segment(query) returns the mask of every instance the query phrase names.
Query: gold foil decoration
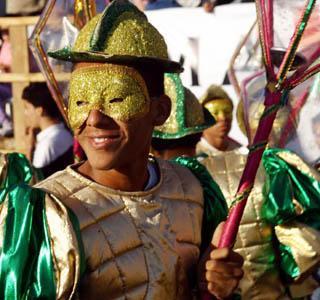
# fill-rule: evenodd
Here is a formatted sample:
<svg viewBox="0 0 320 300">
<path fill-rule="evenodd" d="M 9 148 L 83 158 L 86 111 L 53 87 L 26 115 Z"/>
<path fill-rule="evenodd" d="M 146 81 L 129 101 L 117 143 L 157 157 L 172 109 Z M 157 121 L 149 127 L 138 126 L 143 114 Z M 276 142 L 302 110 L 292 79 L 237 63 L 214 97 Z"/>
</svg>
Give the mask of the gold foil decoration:
<svg viewBox="0 0 320 300">
<path fill-rule="evenodd" d="M 286 124 L 288 121 L 290 117 L 290 107 L 286 106 L 280 108 L 274 121 L 272 131 L 270 136 L 269 141 L 272 146 L 277 146 L 279 142 L 284 129 Z M 250 128 L 252 131 L 250 135 L 250 136 L 254 136 L 255 133 L 259 123 L 260 117 L 261 117 L 264 110 L 264 107 L 263 102 L 257 101 L 250 103 L 248 111 L 248 119 Z"/>
<path fill-rule="evenodd" d="M 140 74 L 132 68 L 118 65 L 105 64 L 100 66 L 84 67 L 75 70 L 72 74 L 70 84 L 69 113 L 68 115 L 70 124 L 73 129 L 79 128 L 86 120 L 91 110 L 96 109 L 114 119 L 121 121 L 128 121 L 128 120 L 141 117 L 149 111 L 150 104 L 150 100 L 146 85 Z"/>
<path fill-rule="evenodd" d="M 93 0 L 75 0 L 74 3 L 74 23 L 77 28 L 80 29 L 91 19 L 96 15 L 96 8 L 95 1 Z"/>
</svg>

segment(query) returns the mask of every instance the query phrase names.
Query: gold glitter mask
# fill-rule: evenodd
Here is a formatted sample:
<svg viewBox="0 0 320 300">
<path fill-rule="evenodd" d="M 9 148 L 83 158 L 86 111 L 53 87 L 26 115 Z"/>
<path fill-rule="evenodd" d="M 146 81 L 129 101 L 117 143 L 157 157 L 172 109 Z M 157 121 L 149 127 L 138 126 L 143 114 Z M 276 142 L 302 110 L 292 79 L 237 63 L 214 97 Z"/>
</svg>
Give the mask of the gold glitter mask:
<svg viewBox="0 0 320 300">
<path fill-rule="evenodd" d="M 230 100 L 226 99 L 215 99 L 213 100 L 208 102 L 204 105 L 206 109 L 210 112 L 213 117 L 218 121 L 222 119 L 232 120 L 233 105 L 231 104 Z"/>
<path fill-rule="evenodd" d="M 121 121 L 128 121 L 132 119 L 140 118 L 148 112 L 150 107 L 150 100 L 146 85 L 140 74 L 132 68 L 124 66 L 105 64 L 106 65 L 79 68 L 73 72 L 71 76 L 68 117 L 71 128 L 74 129 L 80 128 L 82 124 L 86 121 L 91 110 L 95 109 L 112 118 Z"/>
</svg>

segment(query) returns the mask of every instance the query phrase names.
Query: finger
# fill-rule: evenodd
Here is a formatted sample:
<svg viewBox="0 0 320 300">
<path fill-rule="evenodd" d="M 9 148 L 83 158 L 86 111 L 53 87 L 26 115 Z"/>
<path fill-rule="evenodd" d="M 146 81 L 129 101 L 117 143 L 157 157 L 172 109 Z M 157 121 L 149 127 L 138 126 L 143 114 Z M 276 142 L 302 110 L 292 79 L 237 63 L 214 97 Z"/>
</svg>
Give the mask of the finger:
<svg viewBox="0 0 320 300">
<path fill-rule="evenodd" d="M 208 282 L 208 291 L 215 296 L 220 299 L 221 298 L 223 299 L 229 297 L 233 292 L 236 288 L 238 284 L 238 281 L 236 280 L 228 280 L 222 277 L 223 278 L 215 279 L 216 280 L 220 280 L 218 281 Z"/>
<path fill-rule="evenodd" d="M 210 271 L 219 273 L 223 274 L 227 277 L 235 277 L 242 278 L 243 274 L 243 269 L 242 271 L 241 266 L 235 266 L 230 264 L 226 264 L 225 262 L 214 260 L 210 260 L 206 262 L 206 271 Z"/>
<path fill-rule="evenodd" d="M 221 222 L 217 227 L 213 235 L 213 237 L 211 242 L 216 248 L 218 245 L 223 232 L 225 222 Z"/>
<path fill-rule="evenodd" d="M 240 279 L 233 276 L 227 276 L 226 274 L 214 272 L 212 271 L 208 271 L 205 273 L 205 277 L 208 282 L 210 282 L 220 285 L 218 284 L 222 285 L 226 286 L 226 285 L 228 282 L 235 283 L 236 286 Z"/>
</svg>

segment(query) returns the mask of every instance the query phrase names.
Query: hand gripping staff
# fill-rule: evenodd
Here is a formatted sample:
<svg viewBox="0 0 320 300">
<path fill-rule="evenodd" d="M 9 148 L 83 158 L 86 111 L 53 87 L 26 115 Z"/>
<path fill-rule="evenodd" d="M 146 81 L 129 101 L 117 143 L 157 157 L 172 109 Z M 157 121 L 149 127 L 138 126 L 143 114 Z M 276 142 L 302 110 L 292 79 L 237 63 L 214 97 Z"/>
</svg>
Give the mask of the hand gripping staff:
<svg viewBox="0 0 320 300">
<path fill-rule="evenodd" d="M 320 5 L 314 0 L 256 0 L 256 7 L 260 41 L 267 80 L 265 91 L 264 111 L 260 119 L 256 133 L 252 143 L 249 147 L 249 153 L 245 167 L 225 224 L 223 234 L 219 242 L 219 248 L 233 247 L 248 197 L 253 187 L 255 178 L 262 156 L 267 144 L 278 109 L 282 106 L 287 104 L 289 94 L 291 90 L 320 71 L 320 45 L 319 40 L 320 16 Z M 201 299 L 213 299 L 208 294 Z"/>
</svg>

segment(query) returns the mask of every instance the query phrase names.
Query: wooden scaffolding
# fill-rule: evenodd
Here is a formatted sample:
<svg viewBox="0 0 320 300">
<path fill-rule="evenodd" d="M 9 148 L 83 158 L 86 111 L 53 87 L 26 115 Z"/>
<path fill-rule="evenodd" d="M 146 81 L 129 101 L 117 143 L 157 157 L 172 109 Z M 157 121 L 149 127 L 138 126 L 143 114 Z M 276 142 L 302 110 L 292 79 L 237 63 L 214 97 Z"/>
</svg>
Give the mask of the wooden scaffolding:
<svg viewBox="0 0 320 300">
<path fill-rule="evenodd" d="M 5 143 L 2 143 L 2 147 L 4 146 L 10 149 L 4 149 L 11 151 L 25 152 L 25 124 L 23 107 L 21 99 L 22 92 L 25 86 L 27 86 L 30 82 L 45 81 L 44 76 L 40 73 L 30 73 L 29 60 L 28 33 L 28 28 L 35 25 L 40 17 L 4 17 L 0 19 L 0 28 L 9 30 L 9 34 L 12 53 L 12 60 L 11 73 L 0 73 L 0 82 L 8 82 L 12 83 L 13 100 L 12 105 L 14 132 L 14 136 L 13 143 L 7 143 L 7 147 Z"/>
</svg>

